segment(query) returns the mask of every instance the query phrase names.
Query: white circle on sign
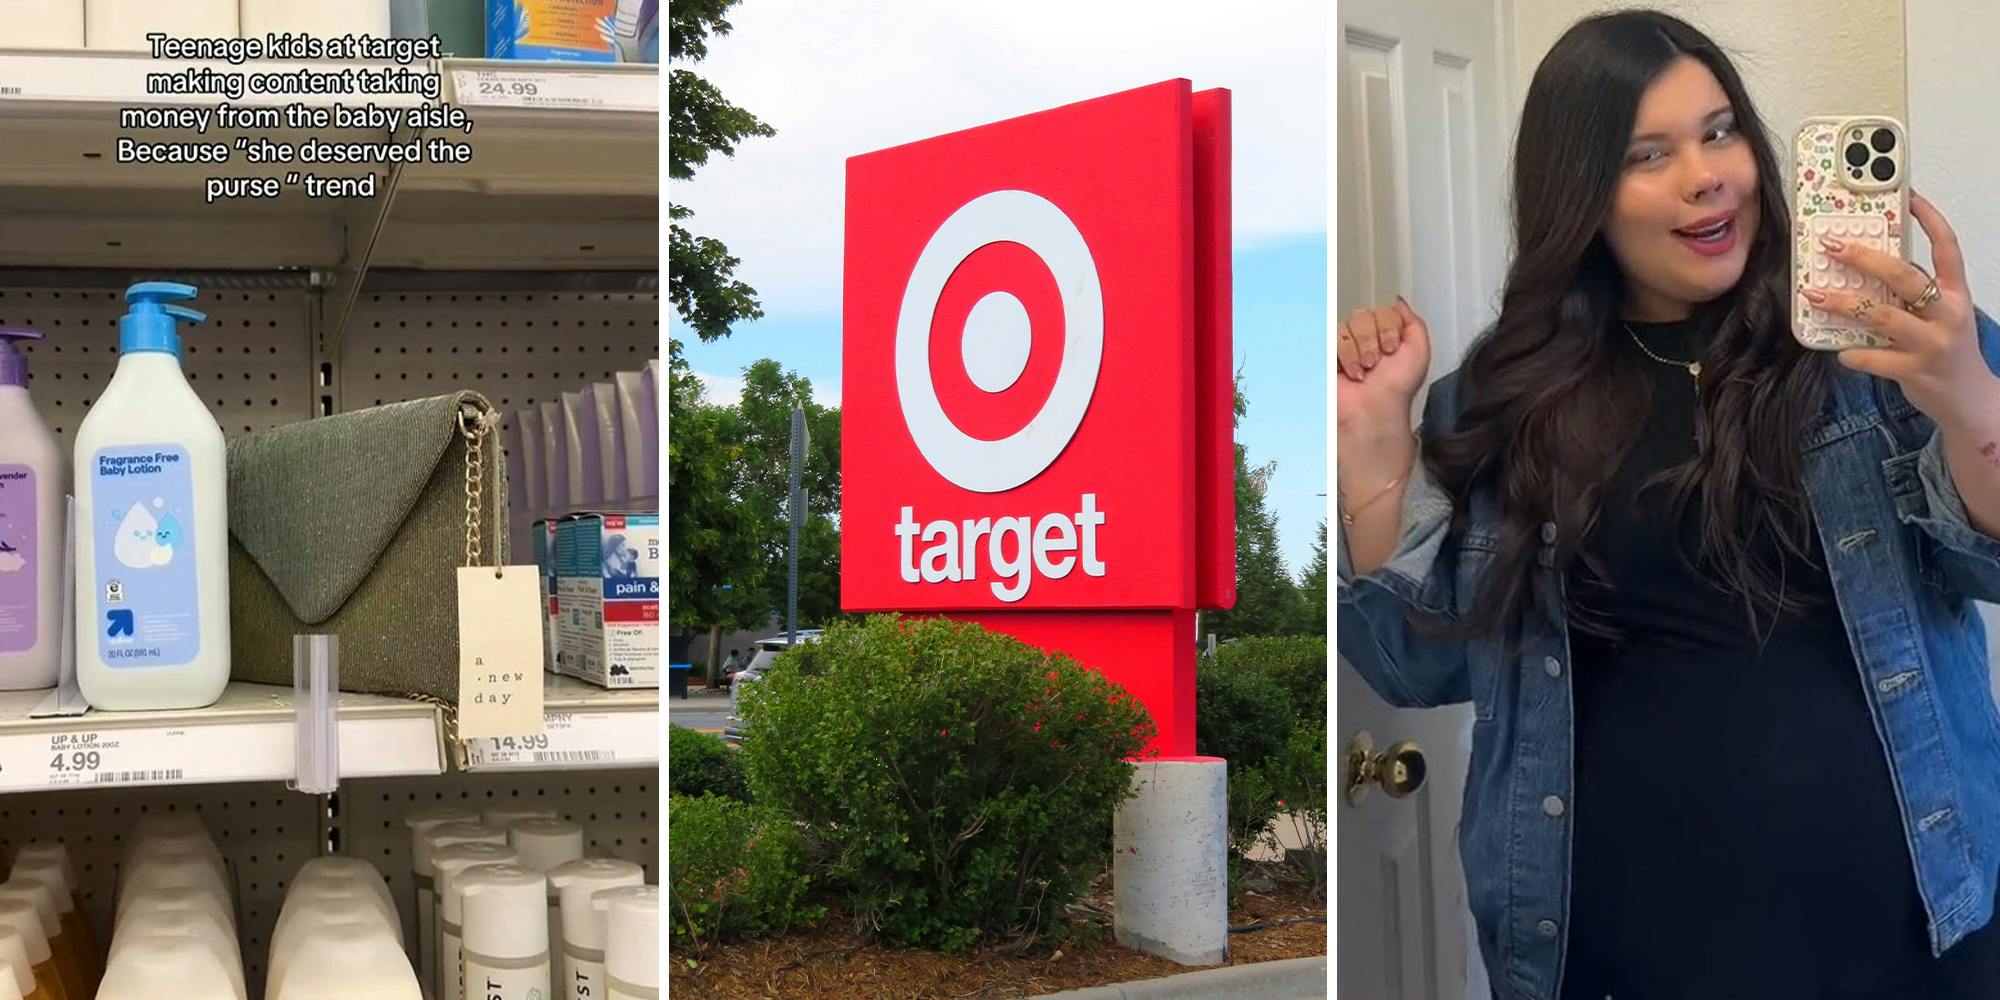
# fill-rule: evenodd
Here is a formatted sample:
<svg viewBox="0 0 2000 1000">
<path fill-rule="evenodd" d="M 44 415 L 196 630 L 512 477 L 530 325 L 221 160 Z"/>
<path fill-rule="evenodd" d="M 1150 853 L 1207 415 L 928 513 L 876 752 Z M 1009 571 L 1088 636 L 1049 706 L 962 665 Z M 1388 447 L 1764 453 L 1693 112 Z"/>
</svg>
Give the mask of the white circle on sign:
<svg viewBox="0 0 2000 1000">
<path fill-rule="evenodd" d="M 1071 219 L 1048 199 L 1026 191 L 1004 190 L 983 194 L 957 209 L 933 233 L 914 265 L 899 310 L 895 348 L 895 373 L 901 410 L 915 444 L 928 463 L 947 480 L 964 489 L 985 493 L 1003 492 L 1032 480 L 1058 458 L 1080 425 L 1094 391 L 1103 355 L 1103 308 L 1101 283 L 1089 248 Z M 930 335 L 936 307 L 950 276 L 967 257 L 984 246 L 1001 242 L 1017 243 L 1036 255 L 1051 272 L 1061 296 L 1064 328 L 1062 360 L 1048 398 L 1027 425 L 1005 439 L 975 439 L 956 426 L 942 408 L 930 370 Z M 967 358 L 968 372 L 979 386 L 972 359 Z M 1002 387 L 1009 385 L 1021 374 L 1017 369 Z"/>
<path fill-rule="evenodd" d="M 1025 306 L 1013 295 L 1004 291 L 994 291 L 979 299 L 969 312 L 965 322 L 962 354 L 967 374 L 975 386 L 988 393 L 999 393 L 1013 385 L 1025 370 L 1032 347 L 1032 325 Z"/>
</svg>

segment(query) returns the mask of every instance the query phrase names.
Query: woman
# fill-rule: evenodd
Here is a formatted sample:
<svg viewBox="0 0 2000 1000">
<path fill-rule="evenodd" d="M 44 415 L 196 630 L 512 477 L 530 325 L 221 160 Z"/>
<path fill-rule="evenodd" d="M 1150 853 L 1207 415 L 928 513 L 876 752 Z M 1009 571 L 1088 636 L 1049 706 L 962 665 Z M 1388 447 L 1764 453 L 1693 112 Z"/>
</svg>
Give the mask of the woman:
<svg viewBox="0 0 2000 1000">
<path fill-rule="evenodd" d="M 1972 307 L 1956 238 L 1934 206 L 1913 202 L 1934 249 L 1936 292 L 1925 270 L 1864 248 L 1828 245 L 1835 259 L 1884 281 L 1898 302 L 1829 292 L 1820 307 L 1860 318 L 1894 345 L 1829 354 L 1802 349 L 1789 330 L 1791 228 L 1780 164 L 1734 67 L 1706 35 L 1663 13 L 1622 11 L 1574 25 L 1539 66 L 1525 103 L 1513 169 L 1516 247 L 1497 322 L 1428 394 L 1421 434 L 1412 436 L 1409 408 L 1429 368 L 1429 334 L 1409 303 L 1357 312 L 1337 330 L 1339 475 L 1344 541 L 1338 584 L 1340 654 L 1397 706 L 1474 703 L 1472 758 L 1460 839 L 1480 943 L 1497 995 L 1512 998 L 1928 998 L 2000 996 L 2000 931 L 1990 927 L 2000 849 L 2000 719 L 1990 698 L 1985 638 L 1972 602 L 2000 597 L 2000 329 Z"/>
</svg>

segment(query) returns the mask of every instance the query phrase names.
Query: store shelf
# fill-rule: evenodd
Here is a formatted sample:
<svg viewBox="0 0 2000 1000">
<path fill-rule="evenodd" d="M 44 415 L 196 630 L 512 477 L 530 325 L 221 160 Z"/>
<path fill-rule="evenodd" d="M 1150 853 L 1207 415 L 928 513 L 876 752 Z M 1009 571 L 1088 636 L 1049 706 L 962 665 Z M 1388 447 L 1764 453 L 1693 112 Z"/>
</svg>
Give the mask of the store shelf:
<svg viewBox="0 0 2000 1000">
<path fill-rule="evenodd" d="M 118 140 L 233 143 L 238 135 L 300 144 L 315 135 L 325 141 L 423 141 L 434 134 L 420 129 L 243 130 L 122 129 L 119 109 L 151 105 L 213 109 L 222 97 L 146 93 L 146 75 L 189 68 L 242 72 L 395 68 L 392 63 L 260 60 L 243 64 L 153 59 L 142 53 L 0 50 L 0 267 L 312 271 L 329 294 L 325 329 L 336 348 L 368 268 L 517 272 L 658 271 L 660 80 L 657 67 L 448 59 L 413 69 L 438 72 L 442 101 L 465 107 L 472 130 L 435 132 L 473 147 L 470 163 L 397 165 L 249 164 L 240 151 L 226 164 L 118 164 Z M 294 169 L 323 176 L 377 175 L 377 195 L 366 198 L 310 198 L 293 186 L 276 197 L 205 201 L 203 186 L 209 177 L 273 177 Z M 417 95 L 244 95 L 234 106 L 363 104 L 409 109 L 425 102 Z"/>
<path fill-rule="evenodd" d="M 184 129 L 125 130 L 120 123 L 120 109 L 167 105 L 211 109 L 227 99 L 215 96 L 148 94 L 147 74 L 193 68 L 221 72 L 390 69 L 391 63 L 263 61 L 232 68 L 228 63 L 154 60 L 142 53 L 0 50 L 0 265 L 33 267 L 332 268 L 349 256 L 348 229 L 360 229 L 377 207 L 364 200 L 311 199 L 295 188 L 275 198 L 206 203 L 202 192 L 206 177 L 272 176 L 290 168 L 249 164 L 235 150 L 228 164 L 120 164 L 117 155 L 119 136 L 150 142 L 233 142 L 236 135 L 300 143 L 312 134 L 331 141 L 373 138 L 386 133 L 331 129 L 315 132 L 210 128 L 207 135 Z M 362 103 L 351 95 L 246 95 L 228 103 L 241 107 L 323 106 Z M 323 176 L 360 176 L 370 167 L 316 164 L 299 168 Z M 414 95 L 376 95 L 366 98 L 384 106 L 413 107 L 422 100 Z"/>
<path fill-rule="evenodd" d="M 467 771 L 598 770 L 614 768 L 657 768 L 659 764 L 660 707 L 657 689 L 609 690 L 570 678 L 547 675 L 544 690 L 545 733 L 537 737 L 485 738 L 467 741 Z"/>
<path fill-rule="evenodd" d="M 202 709 L 146 712 L 90 712 L 74 717 L 34 718 L 30 715 L 51 695 L 47 690 L 0 693 L 0 792 L 286 780 L 295 778 L 295 721 L 291 688 L 232 682 L 218 703 Z M 338 712 L 342 778 L 436 775 L 443 772 L 444 760 L 439 711 L 430 704 L 390 697 L 342 693 Z"/>
</svg>

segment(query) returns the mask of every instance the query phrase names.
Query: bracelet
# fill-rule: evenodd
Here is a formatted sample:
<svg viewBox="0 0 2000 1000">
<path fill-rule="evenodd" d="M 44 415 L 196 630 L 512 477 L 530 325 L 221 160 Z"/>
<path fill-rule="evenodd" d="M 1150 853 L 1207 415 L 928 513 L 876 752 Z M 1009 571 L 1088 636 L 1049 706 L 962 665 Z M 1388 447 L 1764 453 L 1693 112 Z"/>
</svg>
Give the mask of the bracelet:
<svg viewBox="0 0 2000 1000">
<path fill-rule="evenodd" d="M 1352 527 L 1355 519 L 1354 514 L 1372 505 L 1391 492 L 1403 483 L 1405 477 L 1399 476 L 1391 481 L 1377 493 L 1358 506 L 1350 507 L 1346 504 L 1343 496 L 1341 519 L 1344 526 Z"/>
<path fill-rule="evenodd" d="M 1357 507 L 1348 507 L 1344 493 L 1340 493 L 1341 507 L 1340 516 L 1342 524 L 1347 527 L 1353 527 L 1355 513 L 1363 510 L 1378 501 L 1404 482 L 1409 473 L 1392 480 L 1376 494 L 1372 496 Z M 1414 472 L 1414 462 L 1423 461 L 1420 453 L 1414 458 L 1413 467 Z M 1413 431 L 1412 436 L 1420 439 L 1420 435 Z"/>
</svg>

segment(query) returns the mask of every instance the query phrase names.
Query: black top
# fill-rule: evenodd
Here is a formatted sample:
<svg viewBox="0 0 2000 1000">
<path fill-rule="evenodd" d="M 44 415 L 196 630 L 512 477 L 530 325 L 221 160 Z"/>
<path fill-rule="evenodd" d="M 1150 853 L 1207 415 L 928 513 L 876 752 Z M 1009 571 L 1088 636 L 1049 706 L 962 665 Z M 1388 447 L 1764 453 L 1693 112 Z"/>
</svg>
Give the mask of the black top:
<svg viewBox="0 0 2000 1000">
<path fill-rule="evenodd" d="M 1802 560 L 1764 539 L 1759 556 L 1813 606 L 1773 622 L 1767 609 L 1753 632 L 1740 597 L 1722 590 L 1712 569 L 1692 566 L 1701 516 L 1697 499 L 1673 531 L 1670 486 L 1637 492 L 1647 477 L 1695 456 L 1695 383 L 1685 369 L 1649 359 L 1627 339 L 1651 389 L 1650 416 L 1638 443 L 1610 482 L 1586 548 L 1604 562 L 1610 587 L 1579 565 L 1569 576 L 1575 727 L 1574 846 L 1563 1000 L 1790 1000 L 1934 1000 L 2000 996 L 2000 934 L 1991 923 L 1935 960 L 1889 769 L 1817 541 Z M 1688 325 L 1632 324 L 1633 330 L 1659 357 L 1685 361 L 1701 356 L 1696 334 Z M 1575 625 L 1578 606 L 1605 617 L 1624 634 L 1616 641 L 1594 637 Z"/>
</svg>

